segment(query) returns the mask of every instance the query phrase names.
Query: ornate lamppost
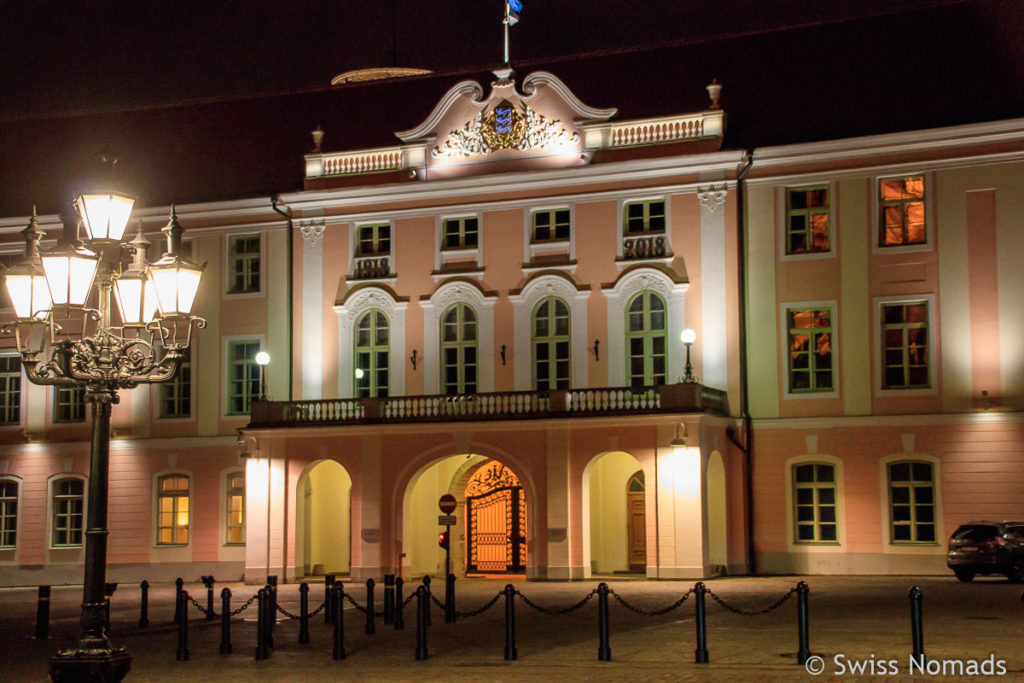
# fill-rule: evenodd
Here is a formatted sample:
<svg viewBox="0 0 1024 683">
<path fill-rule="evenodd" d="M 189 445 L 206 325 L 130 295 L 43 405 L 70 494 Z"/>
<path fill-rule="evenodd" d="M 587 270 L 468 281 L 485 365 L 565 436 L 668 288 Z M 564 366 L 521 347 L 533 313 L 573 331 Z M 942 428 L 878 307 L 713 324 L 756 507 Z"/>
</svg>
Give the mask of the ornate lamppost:
<svg viewBox="0 0 1024 683">
<path fill-rule="evenodd" d="M 26 243 L 24 259 L 4 273 L 5 283 L 15 309 L 16 321 L 3 327 L 2 332 L 14 333 L 26 375 L 33 384 L 85 388 L 87 402 L 92 404 L 92 431 L 81 624 L 82 634 L 75 648 L 60 651 L 50 659 L 50 676 L 55 681 L 120 681 L 130 668 L 130 656 L 124 648 L 113 649 L 105 632 L 104 592 L 106 576 L 110 422 L 112 404 L 119 402 L 118 390 L 173 380 L 190 346 L 193 327 L 203 328 L 206 321 L 190 314 L 204 267 L 198 265 L 180 255 L 182 229 L 172 208 L 168 224 L 162 229 L 168 240 L 165 254 L 154 263 L 147 263 L 142 229 L 130 244 L 122 240 L 135 199 L 117 192 L 80 195 L 74 202 L 86 240 L 65 240 L 52 250 L 41 253 L 38 245 L 43 235 L 34 213 L 23 234 Z M 119 325 L 112 315 L 111 290 L 116 301 Z M 127 254 L 133 254 L 132 263 L 125 269 Z"/>
</svg>

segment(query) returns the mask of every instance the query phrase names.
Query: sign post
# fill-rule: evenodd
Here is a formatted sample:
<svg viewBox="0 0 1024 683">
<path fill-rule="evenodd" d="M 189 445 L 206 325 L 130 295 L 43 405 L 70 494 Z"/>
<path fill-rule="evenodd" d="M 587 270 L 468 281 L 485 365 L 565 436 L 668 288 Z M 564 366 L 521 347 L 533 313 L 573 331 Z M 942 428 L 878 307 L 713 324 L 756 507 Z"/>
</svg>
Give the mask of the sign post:
<svg viewBox="0 0 1024 683">
<path fill-rule="evenodd" d="M 456 510 L 457 502 L 454 496 L 450 494 L 443 494 L 439 500 L 439 509 L 445 514 L 439 517 L 439 523 L 443 523 L 446 529 L 445 536 L 446 540 L 445 549 L 445 575 L 446 581 L 450 571 L 451 526 L 456 520 L 455 516 L 450 514 Z"/>
</svg>

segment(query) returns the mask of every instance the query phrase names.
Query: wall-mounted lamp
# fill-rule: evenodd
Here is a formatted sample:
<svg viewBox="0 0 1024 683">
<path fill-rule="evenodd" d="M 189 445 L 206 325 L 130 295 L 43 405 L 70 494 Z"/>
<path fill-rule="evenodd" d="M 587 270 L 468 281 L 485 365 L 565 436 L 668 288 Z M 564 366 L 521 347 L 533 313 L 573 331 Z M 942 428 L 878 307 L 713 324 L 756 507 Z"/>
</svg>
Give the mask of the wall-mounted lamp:
<svg viewBox="0 0 1024 683">
<path fill-rule="evenodd" d="M 670 446 L 676 453 L 687 446 L 685 438 L 685 424 L 677 424 L 676 433 L 675 438 L 670 442 Z M 682 426 L 682 432 L 680 431 Z"/>
<path fill-rule="evenodd" d="M 417 349 L 414 348 L 411 353 L 410 359 L 414 372 L 417 368 Z"/>
<path fill-rule="evenodd" d="M 506 365 L 506 345 L 503 344 L 500 349 L 500 358 L 502 363 L 502 367 Z"/>
<path fill-rule="evenodd" d="M 254 360 L 260 369 L 260 401 L 267 401 L 266 378 L 266 367 L 270 361 L 270 355 L 265 351 L 259 351 L 256 355 Z"/>
<path fill-rule="evenodd" d="M 680 338 L 686 349 L 686 360 L 685 364 L 684 375 L 680 382 L 687 383 L 696 383 L 696 378 L 692 375 L 691 352 L 691 347 L 696 338 L 696 334 L 692 329 L 686 328 L 680 333 Z"/>
<path fill-rule="evenodd" d="M 236 444 L 240 448 L 239 457 L 240 463 L 248 459 L 257 457 L 258 449 L 258 442 L 255 436 L 242 434 L 239 429 Z"/>
<path fill-rule="evenodd" d="M 592 351 L 595 357 L 595 361 L 600 361 L 599 352 L 599 346 L 600 342 L 599 339 L 595 339 L 593 346 Z"/>
</svg>

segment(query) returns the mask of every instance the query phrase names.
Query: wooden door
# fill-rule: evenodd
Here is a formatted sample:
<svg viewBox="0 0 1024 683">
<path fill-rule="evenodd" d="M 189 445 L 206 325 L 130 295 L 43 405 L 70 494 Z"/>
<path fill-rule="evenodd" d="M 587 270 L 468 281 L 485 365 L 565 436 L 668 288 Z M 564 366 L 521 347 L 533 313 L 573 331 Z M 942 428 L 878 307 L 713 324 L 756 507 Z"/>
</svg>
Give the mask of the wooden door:
<svg viewBox="0 0 1024 683">
<path fill-rule="evenodd" d="M 633 474 L 627 482 L 626 504 L 628 547 L 627 551 L 629 570 L 633 572 L 645 572 L 647 563 L 646 552 L 646 531 L 645 490 L 643 470 L 640 470 Z"/>
</svg>

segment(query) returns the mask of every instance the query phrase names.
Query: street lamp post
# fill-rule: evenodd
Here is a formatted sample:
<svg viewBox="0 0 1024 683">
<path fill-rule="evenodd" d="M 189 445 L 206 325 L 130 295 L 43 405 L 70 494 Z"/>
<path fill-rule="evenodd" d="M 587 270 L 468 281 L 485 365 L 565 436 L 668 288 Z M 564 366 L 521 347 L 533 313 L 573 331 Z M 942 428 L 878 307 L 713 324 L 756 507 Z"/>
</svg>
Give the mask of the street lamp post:
<svg viewBox="0 0 1024 683">
<path fill-rule="evenodd" d="M 255 356 L 255 361 L 260 370 L 260 401 L 267 401 L 266 378 L 266 367 L 270 361 L 270 355 L 265 351 L 260 351 Z"/>
<path fill-rule="evenodd" d="M 2 332 L 14 334 L 27 378 L 34 384 L 86 389 L 86 400 L 92 404 L 92 430 L 81 623 L 82 634 L 75 648 L 60 651 L 50 659 L 50 674 L 53 681 L 119 681 L 128 673 L 131 659 L 125 648 L 113 649 L 105 631 L 105 601 L 110 424 L 111 406 L 119 401 L 118 391 L 143 384 L 166 382 L 174 378 L 190 346 L 193 326 L 203 328 L 206 322 L 190 313 L 203 269 L 180 255 L 182 229 L 173 210 L 164 229 L 168 246 L 162 258 L 149 265 L 145 258 L 146 241 L 140 232 L 129 245 L 122 240 L 135 199 L 118 193 L 82 195 L 75 202 L 86 240 L 66 240 L 51 251 L 40 253 L 38 245 L 43 236 L 34 213 L 23 234 L 26 243 L 24 260 L 6 271 L 4 279 L 15 310 L 16 322 L 3 326 Z M 121 324 L 114 324 L 110 292 L 114 292 Z M 135 254 L 132 263 L 125 269 L 126 252 Z"/>
<path fill-rule="evenodd" d="M 691 347 L 696 339 L 696 334 L 692 329 L 686 328 L 680 334 L 680 338 L 686 349 L 686 358 L 684 372 L 684 377 L 680 379 L 684 383 L 696 383 L 696 378 L 692 375 L 691 352 Z"/>
</svg>

